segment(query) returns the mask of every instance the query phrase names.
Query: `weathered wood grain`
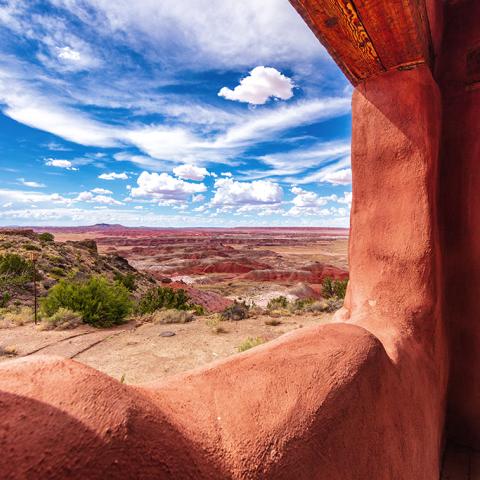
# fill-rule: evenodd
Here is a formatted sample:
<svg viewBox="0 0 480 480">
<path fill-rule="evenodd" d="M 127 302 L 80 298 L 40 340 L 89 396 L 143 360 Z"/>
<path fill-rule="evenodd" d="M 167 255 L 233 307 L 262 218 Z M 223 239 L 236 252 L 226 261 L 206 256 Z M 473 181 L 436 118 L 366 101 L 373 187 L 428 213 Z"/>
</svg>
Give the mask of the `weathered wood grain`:
<svg viewBox="0 0 480 480">
<path fill-rule="evenodd" d="M 394 1 L 376 0 L 289 0 L 291 2 L 329 52 L 351 82 L 357 84 L 365 79 L 394 68 L 431 61 L 431 38 L 425 4 L 425 0 L 398 0 Z"/>
</svg>

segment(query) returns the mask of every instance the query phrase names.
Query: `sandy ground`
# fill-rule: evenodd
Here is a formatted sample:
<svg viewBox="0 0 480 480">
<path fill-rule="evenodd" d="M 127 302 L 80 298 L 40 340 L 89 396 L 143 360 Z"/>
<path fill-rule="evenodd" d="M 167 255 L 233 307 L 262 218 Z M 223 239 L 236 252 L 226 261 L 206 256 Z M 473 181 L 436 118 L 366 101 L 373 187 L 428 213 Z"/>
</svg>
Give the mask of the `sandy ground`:
<svg viewBox="0 0 480 480">
<path fill-rule="evenodd" d="M 273 318 L 269 316 L 260 316 L 237 322 L 221 322 L 227 333 L 215 334 L 208 325 L 206 317 L 200 317 L 191 323 L 167 325 L 155 324 L 144 324 L 136 327 L 132 322 L 112 329 L 100 330 L 84 326 L 68 331 L 40 331 L 32 324 L 20 327 L 0 330 L 0 347 L 14 347 L 17 353 L 16 358 L 35 355 L 57 355 L 74 359 L 99 370 L 119 380 L 123 377 L 125 383 L 136 384 L 151 381 L 200 366 L 237 353 L 239 345 L 250 337 L 259 337 L 268 341 L 297 328 L 330 321 L 333 314 L 304 314 L 278 318 L 282 323 L 277 326 L 268 326 L 264 322 Z M 162 337 L 161 333 L 167 331 L 174 332 L 176 336 Z M 12 357 L 0 356 L 0 361 L 6 362 L 11 361 Z"/>
</svg>

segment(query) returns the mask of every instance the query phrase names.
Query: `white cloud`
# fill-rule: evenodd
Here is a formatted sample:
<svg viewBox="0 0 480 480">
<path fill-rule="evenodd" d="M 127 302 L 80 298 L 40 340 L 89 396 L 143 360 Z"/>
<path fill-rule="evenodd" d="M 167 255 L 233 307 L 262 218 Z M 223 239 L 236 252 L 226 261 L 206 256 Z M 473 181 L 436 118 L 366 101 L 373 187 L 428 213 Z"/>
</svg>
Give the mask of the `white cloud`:
<svg viewBox="0 0 480 480">
<path fill-rule="evenodd" d="M 59 159 L 48 158 L 46 159 L 45 160 L 45 165 L 58 168 L 63 168 L 69 170 L 75 171 L 79 169 L 74 167 L 71 161 L 67 160 Z"/>
<path fill-rule="evenodd" d="M 23 185 L 32 188 L 43 188 L 47 186 L 43 184 L 38 182 L 32 181 L 28 181 L 23 178 L 18 178 L 17 180 Z"/>
<path fill-rule="evenodd" d="M 126 180 L 129 178 L 126 172 L 119 173 L 113 172 L 109 172 L 111 173 L 104 173 L 98 176 L 99 179 L 108 180 Z"/>
<path fill-rule="evenodd" d="M 109 196 L 103 195 L 97 195 L 93 197 L 92 201 L 98 203 L 108 205 L 122 205 L 122 202 L 116 200 Z"/>
<path fill-rule="evenodd" d="M 141 198 L 154 199 L 165 202 L 171 201 L 176 202 L 181 201 L 185 201 L 192 195 L 206 191 L 206 186 L 202 183 L 191 183 L 174 177 L 166 173 L 149 173 L 145 171 L 140 174 L 137 180 L 138 187 L 132 188 L 130 194 L 132 198 Z M 166 205 L 169 203 L 162 203 Z"/>
<path fill-rule="evenodd" d="M 335 185 L 347 185 L 351 184 L 351 179 L 350 156 L 346 156 L 341 158 L 334 162 L 330 162 L 320 167 L 316 172 L 297 177 L 287 178 L 284 180 L 299 184 L 318 183 L 329 183 Z"/>
<path fill-rule="evenodd" d="M 102 195 L 109 195 L 113 194 L 113 192 L 109 190 L 102 188 L 95 188 L 91 190 L 92 193 Z"/>
<path fill-rule="evenodd" d="M 240 84 L 232 90 L 227 87 L 223 87 L 218 93 L 218 95 L 232 101 L 238 101 L 248 103 L 254 105 L 263 105 L 271 98 L 287 100 L 293 97 L 293 91 L 294 85 L 292 80 L 284 75 L 274 68 L 270 67 L 258 66 L 250 71 L 250 75 L 240 80 Z"/>
<path fill-rule="evenodd" d="M 148 51 L 152 57 L 159 56 L 165 63 L 187 65 L 191 68 L 246 66 L 263 64 L 273 58 L 278 62 L 296 62 L 327 57 L 323 48 L 287 0 L 244 0 L 240 1 L 208 0 L 144 0 L 140 2 L 101 0 L 54 0 L 56 4 L 67 8 L 101 34 L 109 38 L 127 39 L 130 47 L 142 53 Z M 172 44 L 176 48 L 167 55 L 163 52 Z"/>
<path fill-rule="evenodd" d="M 51 202 L 55 203 L 68 204 L 72 201 L 62 196 L 57 193 L 49 194 L 40 192 L 4 189 L 0 189 L 0 201 L 5 201 L 9 203 L 31 203 L 29 204 Z"/>
<path fill-rule="evenodd" d="M 327 182 L 336 185 L 347 185 L 352 183 L 352 172 L 350 168 L 342 169 L 335 172 L 330 172 L 325 174 L 321 181 Z"/>
<path fill-rule="evenodd" d="M 81 60 L 81 56 L 79 52 L 75 50 L 68 46 L 64 46 L 66 47 L 57 47 L 57 49 L 58 57 L 63 60 L 78 62 Z"/>
<path fill-rule="evenodd" d="M 205 177 L 209 175 L 208 169 L 202 167 L 198 167 L 194 165 L 184 164 L 173 169 L 173 173 L 178 177 L 182 179 L 188 180 L 199 181 L 203 181 Z"/>
<path fill-rule="evenodd" d="M 85 191 L 80 193 L 75 199 L 75 201 L 86 202 L 97 203 L 107 205 L 122 205 L 122 202 L 116 200 L 109 196 L 105 195 L 94 195 L 93 190 L 91 191 Z M 102 190 L 101 188 L 96 190 Z"/>
<path fill-rule="evenodd" d="M 234 175 L 230 172 L 224 172 L 220 174 L 222 176 L 227 177 L 231 177 Z"/>
<path fill-rule="evenodd" d="M 200 194 L 196 195 L 193 195 L 192 200 L 192 202 L 197 203 L 205 201 L 206 197 L 204 196 L 206 195 Z"/>
<path fill-rule="evenodd" d="M 231 206 L 249 204 L 257 205 L 274 204 L 281 202 L 283 197 L 283 190 L 278 184 L 263 180 L 248 182 L 241 182 L 235 181 L 229 178 L 223 178 L 215 180 L 215 193 L 210 205 L 227 206 Z"/>
</svg>

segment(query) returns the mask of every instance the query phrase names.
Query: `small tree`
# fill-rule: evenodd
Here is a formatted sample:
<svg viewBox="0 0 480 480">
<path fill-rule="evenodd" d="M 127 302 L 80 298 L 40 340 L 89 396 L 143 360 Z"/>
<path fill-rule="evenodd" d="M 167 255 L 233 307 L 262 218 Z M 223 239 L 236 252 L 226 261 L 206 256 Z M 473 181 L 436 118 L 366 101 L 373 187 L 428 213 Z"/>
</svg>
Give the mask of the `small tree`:
<svg viewBox="0 0 480 480">
<path fill-rule="evenodd" d="M 107 327 L 122 323 L 126 316 L 131 312 L 132 304 L 128 291 L 125 286 L 118 283 L 111 283 L 102 276 L 94 276 L 83 282 L 77 282 L 69 280 L 62 280 L 50 290 L 46 298 L 42 299 L 42 312 L 49 317 L 55 314 L 61 307 L 81 314 L 84 322 L 97 327 Z"/>
<path fill-rule="evenodd" d="M 270 300 L 267 305 L 267 309 L 270 310 L 278 310 L 285 309 L 287 308 L 289 303 L 287 298 L 284 296 L 280 296 Z"/>
<path fill-rule="evenodd" d="M 151 313 L 162 308 L 169 309 L 185 310 L 194 309 L 194 305 L 190 303 L 190 298 L 183 289 L 175 290 L 169 287 L 154 287 L 147 292 L 140 300 L 137 307 L 138 313 L 143 314 Z"/>
<path fill-rule="evenodd" d="M 135 291 L 137 287 L 136 286 L 136 279 L 134 274 L 132 273 L 128 273 L 124 275 L 120 272 L 116 272 L 114 276 L 115 281 L 120 283 L 122 284 L 131 292 Z"/>
<path fill-rule="evenodd" d="M 53 242 L 54 240 L 54 235 L 48 232 L 44 232 L 40 234 L 39 233 L 39 238 L 41 241 L 48 242 Z"/>
</svg>

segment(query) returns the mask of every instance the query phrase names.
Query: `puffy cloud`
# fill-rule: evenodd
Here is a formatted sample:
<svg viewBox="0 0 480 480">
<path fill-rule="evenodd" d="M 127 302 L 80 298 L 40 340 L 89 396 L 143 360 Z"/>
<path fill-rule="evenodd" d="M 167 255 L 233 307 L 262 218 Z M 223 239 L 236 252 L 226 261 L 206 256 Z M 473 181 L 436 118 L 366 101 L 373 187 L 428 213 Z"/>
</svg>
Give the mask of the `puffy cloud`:
<svg viewBox="0 0 480 480">
<path fill-rule="evenodd" d="M 250 204 L 255 205 L 275 204 L 281 202 L 283 198 L 283 190 L 278 184 L 265 180 L 261 180 L 250 182 L 243 182 L 235 181 L 230 178 L 222 178 L 216 180 L 214 185 L 215 189 L 215 193 L 211 203 L 212 205 L 225 206 L 230 206 Z"/>
<path fill-rule="evenodd" d="M 74 171 L 79 170 L 73 166 L 72 162 L 68 160 L 60 159 L 47 158 L 45 161 L 45 165 L 58 168 L 61 168 Z"/>
<path fill-rule="evenodd" d="M 349 206 L 350 207 L 352 203 L 352 192 L 344 192 L 344 196 L 339 198 L 337 201 L 337 202 L 341 204 L 345 204 Z"/>
<path fill-rule="evenodd" d="M 64 197 L 56 193 L 49 194 L 41 192 L 16 190 L 4 189 L 0 189 L 0 201 L 5 201 L 9 203 L 44 203 L 49 202 L 67 204 L 71 203 L 71 200 Z"/>
<path fill-rule="evenodd" d="M 103 204 L 108 205 L 122 205 L 122 202 L 116 200 L 109 196 L 101 195 L 97 195 L 91 200 L 94 202 Z"/>
<path fill-rule="evenodd" d="M 75 50 L 68 46 L 64 46 L 66 47 L 57 47 L 57 49 L 58 57 L 63 60 L 73 61 L 77 62 L 81 60 L 81 56 L 79 52 Z"/>
<path fill-rule="evenodd" d="M 129 178 L 126 172 L 119 173 L 113 172 L 109 172 L 111 173 L 104 173 L 98 176 L 99 179 L 108 180 L 126 180 Z"/>
<path fill-rule="evenodd" d="M 244 102 L 254 105 L 260 105 L 264 104 L 271 98 L 286 100 L 290 99 L 293 95 L 293 91 L 294 85 L 291 79 L 287 77 L 274 68 L 270 67 L 258 66 L 251 70 L 249 75 L 241 80 L 239 85 L 232 90 L 227 87 L 223 87 L 217 94 L 229 100 Z"/>
<path fill-rule="evenodd" d="M 321 181 L 327 182 L 336 185 L 347 185 L 352 183 L 352 172 L 350 168 L 343 169 L 333 172 L 326 173 L 323 177 Z"/>
<path fill-rule="evenodd" d="M 204 196 L 206 195 L 200 194 L 196 195 L 193 195 L 192 200 L 192 202 L 197 203 L 205 201 L 206 197 Z"/>
<path fill-rule="evenodd" d="M 290 191 L 295 195 L 291 202 L 293 206 L 283 214 L 286 216 L 294 217 L 311 216 L 329 218 L 332 225 L 348 225 L 349 209 L 351 202 L 351 192 L 345 192 L 343 197 L 339 197 L 334 194 L 327 196 L 320 196 L 314 192 L 306 190 L 295 185 Z M 330 202 L 344 204 L 348 207 L 327 206 Z"/>
<path fill-rule="evenodd" d="M 107 205 L 122 205 L 122 202 L 116 200 L 109 196 L 103 195 L 94 195 L 91 191 L 85 191 L 80 193 L 75 199 L 75 201 L 86 202 L 97 203 Z"/>
<path fill-rule="evenodd" d="M 79 18 L 85 21 L 100 34 L 113 40 L 118 39 L 129 41 L 129 47 L 140 53 L 150 51 L 152 56 L 163 54 L 162 61 L 172 64 L 188 65 L 193 69 L 204 66 L 211 68 L 258 65 L 274 58 L 279 62 L 296 62 L 327 57 L 323 48 L 287 0 L 247 0 L 228 2 L 221 0 L 164 0 L 145 0 L 140 2 L 101 0 L 55 0 L 55 4 L 67 8 Z M 171 44 L 175 46 L 174 52 L 164 53 Z"/>
<path fill-rule="evenodd" d="M 92 193 L 102 195 L 109 195 L 113 194 L 113 192 L 109 190 L 101 188 L 95 188 L 91 190 Z"/>
<path fill-rule="evenodd" d="M 18 181 L 23 185 L 32 188 L 44 188 L 45 186 L 44 184 L 33 181 L 28 181 L 23 178 L 18 178 Z"/>
<path fill-rule="evenodd" d="M 132 198 L 144 198 L 155 199 L 161 201 L 163 205 L 166 205 L 165 201 L 171 201 L 175 202 L 182 201 L 186 201 L 191 195 L 204 192 L 206 191 L 206 186 L 202 183 L 191 183 L 172 176 L 166 173 L 151 173 L 144 171 L 140 175 L 137 180 L 138 187 L 132 188 L 130 194 Z"/>
<path fill-rule="evenodd" d="M 188 180 L 199 181 L 203 181 L 205 177 L 209 175 L 208 169 L 202 167 L 198 167 L 194 165 L 184 164 L 173 169 L 173 173 L 178 177 L 182 179 Z"/>
</svg>

